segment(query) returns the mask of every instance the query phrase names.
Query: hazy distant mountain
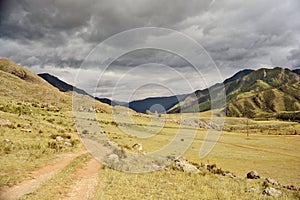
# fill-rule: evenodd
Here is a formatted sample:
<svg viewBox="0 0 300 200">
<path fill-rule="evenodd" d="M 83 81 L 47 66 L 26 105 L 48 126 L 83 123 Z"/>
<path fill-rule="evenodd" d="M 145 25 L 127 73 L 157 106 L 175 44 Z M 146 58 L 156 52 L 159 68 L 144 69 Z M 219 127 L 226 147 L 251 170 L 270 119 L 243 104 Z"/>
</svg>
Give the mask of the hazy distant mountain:
<svg viewBox="0 0 300 200">
<path fill-rule="evenodd" d="M 177 95 L 179 96 L 160 97 L 152 97 L 141 100 L 136 100 L 129 103 L 129 108 L 130 108 L 138 112 L 146 113 L 146 110 L 151 110 L 149 111 L 153 112 L 157 111 L 158 113 L 165 112 L 176 104 L 180 101 L 184 99 L 187 96 L 185 95 Z M 157 106 L 160 105 L 162 106 Z"/>
<path fill-rule="evenodd" d="M 259 117 L 273 116 L 283 112 L 292 112 L 300 110 L 300 82 L 299 69 L 295 70 L 284 69 L 277 67 L 278 68 L 270 69 L 248 70 L 243 70 L 237 73 L 223 82 L 226 93 L 226 105 L 219 105 L 220 108 L 224 108 L 228 116 L 236 116 Z M 96 97 L 95 99 L 99 101 L 113 106 L 120 105 L 128 107 L 138 112 L 145 113 L 147 109 L 153 112 L 163 112 L 167 111 L 168 113 L 205 111 L 211 109 L 210 91 L 217 91 L 221 89 L 221 84 L 216 84 L 213 86 L 203 90 L 198 90 L 193 93 L 194 94 L 165 97 L 152 97 L 141 100 L 136 100 L 128 103 L 113 101 L 107 98 L 100 98 Z M 58 88 L 62 91 L 75 91 L 78 93 L 91 96 L 84 91 L 64 82 L 49 74 L 40 74 L 38 75 L 47 81 L 52 85 Z M 214 102 L 218 105 L 219 99 L 214 99 Z"/>
<path fill-rule="evenodd" d="M 48 83 L 57 88 L 61 91 L 64 92 L 70 91 L 74 91 L 80 94 L 87 95 L 91 96 L 88 93 L 81 89 L 75 87 L 67 83 L 52 75 L 47 73 L 42 73 L 37 75 L 39 76 L 48 82 Z"/>
<path fill-rule="evenodd" d="M 277 67 L 273 69 L 265 69 L 263 68 L 255 71 L 249 70 L 244 70 L 236 74 L 232 77 L 224 81 L 224 86 L 225 88 L 227 101 L 226 110 L 227 115 L 232 116 L 246 116 L 250 117 L 269 116 L 283 112 L 291 112 L 300 110 L 300 77 L 296 74 L 300 70 L 294 71 Z M 208 89 L 195 91 L 195 93 L 187 96 L 183 101 L 168 110 L 169 113 L 180 112 L 193 112 L 195 109 L 195 105 L 201 111 L 209 110 L 211 105 L 209 90 L 216 90 L 220 89 L 220 84 L 217 84 Z"/>
<path fill-rule="evenodd" d="M 121 102 L 116 102 L 111 100 L 107 98 L 101 98 L 95 97 L 95 99 L 101 102 L 112 106 L 121 105 L 126 104 Z"/>
<path fill-rule="evenodd" d="M 300 69 L 296 69 L 291 71 L 299 75 L 300 77 Z"/>
</svg>

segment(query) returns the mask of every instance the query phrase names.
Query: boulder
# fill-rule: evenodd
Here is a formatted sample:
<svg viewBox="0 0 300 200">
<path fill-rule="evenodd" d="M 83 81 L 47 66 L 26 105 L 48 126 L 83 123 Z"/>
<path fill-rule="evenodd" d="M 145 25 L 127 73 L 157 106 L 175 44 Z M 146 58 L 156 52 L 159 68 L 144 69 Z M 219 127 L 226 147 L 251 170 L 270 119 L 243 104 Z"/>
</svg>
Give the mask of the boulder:
<svg viewBox="0 0 300 200">
<path fill-rule="evenodd" d="M 252 172 L 247 173 L 247 178 L 250 179 L 260 179 L 260 178 L 259 174 L 255 171 L 250 171 Z"/>
<path fill-rule="evenodd" d="M 174 168 L 177 170 L 185 172 L 198 173 L 200 172 L 198 168 L 195 166 L 189 163 L 186 159 L 182 158 L 179 158 L 174 160 L 175 164 Z"/>
<path fill-rule="evenodd" d="M 65 139 L 60 136 L 58 136 L 55 138 L 57 142 L 63 142 L 64 140 Z"/>
<path fill-rule="evenodd" d="M 294 185 L 290 185 L 283 187 L 290 190 L 296 190 L 300 191 L 300 188 L 298 188 Z"/>
<path fill-rule="evenodd" d="M 33 132 L 29 129 L 21 129 L 21 131 L 29 133 Z"/>
<path fill-rule="evenodd" d="M 271 187 L 267 187 L 263 192 L 263 194 L 268 196 L 275 197 L 279 197 L 283 194 L 282 193 L 281 191 Z"/>
<path fill-rule="evenodd" d="M 7 138 L 3 140 L 3 142 L 7 143 L 11 143 L 13 142 L 9 139 Z"/>
<path fill-rule="evenodd" d="M 107 160 L 112 162 L 115 163 L 119 162 L 119 156 L 115 154 L 111 154 L 107 156 Z"/>
<path fill-rule="evenodd" d="M 256 193 L 256 194 L 260 193 L 260 191 L 258 187 L 249 187 L 251 188 L 247 188 L 246 191 L 247 192 L 252 193 Z"/>
<path fill-rule="evenodd" d="M 132 147 L 134 150 L 141 151 L 143 150 L 142 145 L 143 144 L 137 143 L 132 146 Z"/>
<path fill-rule="evenodd" d="M 279 182 L 274 179 L 273 179 L 269 177 L 265 179 L 267 180 L 266 181 L 271 184 L 277 186 L 281 185 L 280 184 Z"/>
<path fill-rule="evenodd" d="M 224 171 L 223 173 L 223 177 L 224 176 L 231 178 L 235 178 L 236 177 L 233 173 L 228 171 Z"/>
<path fill-rule="evenodd" d="M 73 145 L 69 142 L 64 142 L 64 145 L 67 146 L 71 147 Z"/>
<path fill-rule="evenodd" d="M 1 119 L 0 120 L 0 127 L 7 127 L 12 126 L 12 124 L 9 120 Z"/>
</svg>

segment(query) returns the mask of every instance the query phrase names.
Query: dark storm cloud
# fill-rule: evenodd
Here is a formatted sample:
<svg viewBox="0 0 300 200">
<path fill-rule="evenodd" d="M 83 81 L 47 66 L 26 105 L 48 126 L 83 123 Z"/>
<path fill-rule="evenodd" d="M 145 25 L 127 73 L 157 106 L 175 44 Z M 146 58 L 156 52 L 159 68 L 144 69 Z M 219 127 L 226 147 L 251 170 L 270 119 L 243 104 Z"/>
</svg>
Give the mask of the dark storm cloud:
<svg viewBox="0 0 300 200">
<path fill-rule="evenodd" d="M 293 68 L 300 65 L 300 12 L 300 1 L 296 0 L 281 1 L 277 0 L 230 1 L 220 0 L 194 0 L 190 1 L 176 0 L 155 0 L 151 1 L 145 0 L 84 0 L 8 0 L 0 2 L 0 56 L 9 58 L 21 64 L 38 71 L 38 67 L 45 70 L 50 69 L 53 73 L 53 68 L 57 70 L 57 75 L 66 76 L 59 70 L 78 68 L 90 51 L 99 43 L 117 33 L 133 28 L 152 26 L 170 28 L 181 32 L 195 40 L 205 48 L 219 68 L 224 79 L 242 68 L 251 68 L 281 66 Z M 187 70 L 188 63 L 181 58 L 170 53 L 161 51 L 142 50 L 125 55 L 114 61 L 110 76 L 115 80 L 121 76 L 125 69 L 149 62 L 155 62 L 171 66 L 187 76 L 193 77 L 193 73 Z M 108 49 L 114 51 L 131 43 L 125 40 Z M 175 78 L 165 73 L 164 77 L 166 82 Z M 141 36 L 135 35 L 135 42 L 144 42 Z M 167 42 L 176 44 L 176 40 Z M 112 87 L 112 82 L 107 85 Z M 97 63 L 91 63 L 91 67 Z"/>
<path fill-rule="evenodd" d="M 183 67 L 189 65 L 190 65 L 190 63 L 179 56 L 171 52 L 166 51 L 159 49 L 154 49 L 148 48 L 150 49 L 143 49 L 130 52 L 124 55 L 123 55 L 111 63 L 112 67 L 115 66 L 122 66 L 133 67 L 144 64 L 151 63 L 158 63 L 174 67 Z"/>
</svg>

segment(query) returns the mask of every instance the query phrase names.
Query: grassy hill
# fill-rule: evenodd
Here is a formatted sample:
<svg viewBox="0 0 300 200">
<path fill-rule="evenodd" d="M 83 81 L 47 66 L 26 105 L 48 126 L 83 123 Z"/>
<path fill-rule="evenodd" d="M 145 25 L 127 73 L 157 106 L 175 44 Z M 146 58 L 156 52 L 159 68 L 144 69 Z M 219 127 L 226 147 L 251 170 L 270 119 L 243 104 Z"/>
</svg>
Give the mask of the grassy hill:
<svg viewBox="0 0 300 200">
<path fill-rule="evenodd" d="M 278 67 L 273 69 L 264 69 L 264 68 L 254 71 L 250 70 L 242 71 L 230 78 L 224 81 L 224 86 L 226 93 L 226 97 L 227 103 L 225 111 L 228 116 L 266 117 L 277 117 L 282 115 L 282 113 L 294 113 L 300 110 L 300 77 L 295 72 L 288 69 L 283 69 Z M 195 93 L 189 96 L 183 101 L 176 105 L 168 111 L 169 113 L 184 112 L 193 112 L 195 109 L 195 105 L 201 111 L 205 111 L 210 109 L 211 103 L 209 91 L 215 91 L 220 90 L 221 84 L 217 84 L 208 89 L 195 91 Z"/>
<path fill-rule="evenodd" d="M 0 59 L 0 78 L 1 82 L 0 89 L 2 97 L 6 97 L 15 100 L 23 101 L 32 103 L 36 102 L 37 103 L 49 104 L 53 106 L 63 107 L 67 105 L 71 105 L 71 100 L 70 95 L 65 94 L 60 92 L 55 88 L 50 86 L 46 81 L 39 77 L 35 74 L 28 70 L 7 59 Z"/>
<path fill-rule="evenodd" d="M 63 93 L 32 72 L 8 59 L 0 59 L 0 155 L 0 187 L 4 185 L 14 185 L 16 181 L 28 176 L 28 171 L 31 171 L 38 167 L 58 154 L 76 151 L 81 147 L 81 145 L 73 119 L 72 112 L 72 92 L 67 92 Z M 107 113 L 111 112 L 110 106 L 95 101 L 95 105 L 96 110 Z M 89 96 L 81 95 L 82 101 L 94 101 Z M 62 141 L 55 140 L 58 136 L 64 139 Z"/>
</svg>

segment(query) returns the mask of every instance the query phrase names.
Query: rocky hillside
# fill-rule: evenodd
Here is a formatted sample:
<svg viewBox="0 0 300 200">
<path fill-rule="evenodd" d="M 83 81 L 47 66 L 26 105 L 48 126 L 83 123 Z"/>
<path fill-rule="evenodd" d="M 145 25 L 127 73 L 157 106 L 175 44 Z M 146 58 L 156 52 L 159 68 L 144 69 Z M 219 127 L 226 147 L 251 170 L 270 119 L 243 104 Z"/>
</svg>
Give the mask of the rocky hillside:
<svg viewBox="0 0 300 200">
<path fill-rule="evenodd" d="M 250 70 L 242 71 L 230 78 L 224 81 L 224 85 L 226 93 L 227 103 L 225 111 L 228 116 L 264 117 L 269 116 L 279 115 L 285 112 L 295 112 L 300 111 L 300 78 L 295 69 L 294 71 L 277 67 L 273 69 L 267 69 L 263 68 L 255 71 Z M 200 111 L 204 111 L 210 109 L 211 103 L 209 91 L 215 91 L 220 89 L 221 84 L 217 84 L 208 89 L 195 91 L 195 93 L 190 95 L 183 101 L 176 105 L 168 111 L 169 113 L 184 112 L 193 112 L 195 109 L 195 104 Z"/>
</svg>

